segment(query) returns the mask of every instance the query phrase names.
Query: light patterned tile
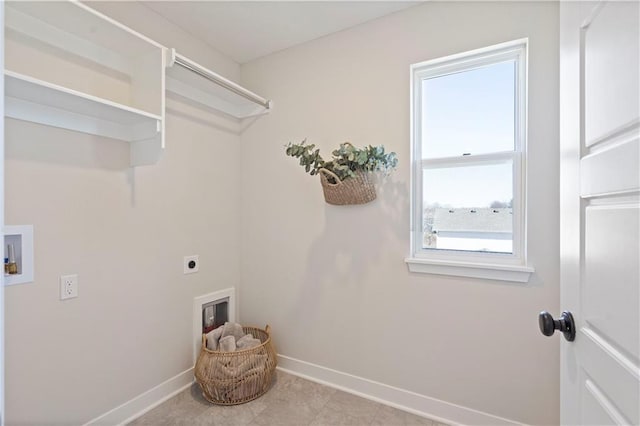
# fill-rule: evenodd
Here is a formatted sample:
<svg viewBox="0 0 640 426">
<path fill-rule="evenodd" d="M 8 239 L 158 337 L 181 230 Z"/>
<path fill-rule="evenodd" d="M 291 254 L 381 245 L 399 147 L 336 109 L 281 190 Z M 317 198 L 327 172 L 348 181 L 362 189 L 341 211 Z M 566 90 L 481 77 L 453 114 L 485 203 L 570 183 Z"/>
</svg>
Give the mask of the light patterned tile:
<svg viewBox="0 0 640 426">
<path fill-rule="evenodd" d="M 273 395 L 277 391 L 273 391 L 273 387 L 263 395 L 256 399 L 245 404 L 251 411 L 255 417 L 262 413 L 266 408 L 271 398 L 266 395 Z"/>
<path fill-rule="evenodd" d="M 272 426 L 289 425 L 302 426 L 310 424 L 322 408 L 336 391 L 331 388 L 284 373 L 280 372 L 272 389 L 260 399 L 264 407 L 251 424 L 256 425 Z"/>
<path fill-rule="evenodd" d="M 260 426 L 302 426 L 309 425 L 318 412 L 312 406 L 303 400 L 291 401 L 293 400 L 275 400 L 269 404 L 261 414 L 254 418 L 250 424 Z"/>
<path fill-rule="evenodd" d="M 376 412 L 371 426 L 436 426 L 437 424 L 432 420 L 423 417 L 417 416 L 407 412 L 399 410 L 389 406 L 381 405 Z"/>
<path fill-rule="evenodd" d="M 356 416 L 353 416 L 347 413 L 338 411 L 323 409 L 314 419 L 309 426 L 370 426 L 370 418 L 360 418 Z"/>
<path fill-rule="evenodd" d="M 373 421 L 375 412 L 379 408 L 379 404 L 369 400 L 344 392 L 336 391 L 323 408 L 312 424 L 325 425 L 369 425 Z"/>
<path fill-rule="evenodd" d="M 205 411 L 205 412 L 195 417 L 187 415 L 181 420 L 182 424 L 192 426 L 217 426 L 217 423 L 215 421 L 215 417 L 210 415 L 209 411 Z"/>
<path fill-rule="evenodd" d="M 281 394 L 283 389 L 287 387 L 289 382 L 295 379 L 295 376 L 276 370 L 270 389 L 263 395 L 247 404 L 255 415 L 259 415 L 268 405 L 272 401 L 278 398 L 279 394 Z"/>
<path fill-rule="evenodd" d="M 178 394 L 129 424 L 135 426 L 156 426 L 189 424 L 189 420 L 194 418 L 201 414 L 209 407 L 209 403 L 200 396 L 200 390 L 198 386 L 194 385 Z"/>
<path fill-rule="evenodd" d="M 318 412 L 330 399 L 337 391 L 332 388 L 294 376 L 278 387 L 276 392 L 268 399 L 268 403 L 275 402 L 289 401 L 306 405 L 313 411 Z"/>
<path fill-rule="evenodd" d="M 203 413 L 195 418 L 196 424 L 220 426 L 237 426 L 248 425 L 255 417 L 255 415 L 247 404 L 239 404 L 241 405 L 225 406 L 218 406 L 214 405 Z"/>
<path fill-rule="evenodd" d="M 263 426 L 362 426 L 366 425 L 385 426 L 448 426 L 443 424 L 392 408 L 285 373 L 277 371 L 271 389 L 264 395 L 254 401 L 234 406 L 221 406 L 209 403 L 202 397 L 200 387 L 195 385 L 177 395 L 129 424 L 135 426 L 240 426 L 246 425 Z"/>
</svg>

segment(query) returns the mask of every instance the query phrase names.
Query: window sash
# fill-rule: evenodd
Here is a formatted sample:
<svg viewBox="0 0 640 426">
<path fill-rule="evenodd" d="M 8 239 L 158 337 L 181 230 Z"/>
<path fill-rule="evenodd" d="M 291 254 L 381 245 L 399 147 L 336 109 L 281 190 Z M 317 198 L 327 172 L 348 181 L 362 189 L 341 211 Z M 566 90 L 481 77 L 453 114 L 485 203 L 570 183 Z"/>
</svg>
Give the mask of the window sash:
<svg viewBox="0 0 640 426">
<path fill-rule="evenodd" d="M 419 81 L 425 79 L 443 76 L 464 71 L 469 71 L 489 65 L 510 60 L 515 60 L 517 65 L 525 50 L 526 40 L 516 40 L 516 41 L 477 50 L 472 53 L 463 53 L 442 58 L 427 61 L 412 65 L 412 71 L 415 79 Z"/>
<path fill-rule="evenodd" d="M 414 256 L 420 258 L 447 259 L 456 258 L 495 262 L 498 258 L 502 262 L 510 264 L 519 264 L 523 256 L 523 233 L 524 226 L 522 221 L 523 213 L 523 191 L 518 189 L 523 185 L 522 178 L 522 155 L 518 152 L 501 152 L 503 153 L 488 154 L 450 158 L 446 159 L 424 160 L 420 163 L 420 170 L 416 174 L 417 178 L 414 183 L 416 187 L 416 206 L 413 236 L 414 248 Z M 423 197 L 423 171 L 436 168 L 464 167 L 502 164 L 506 162 L 512 162 L 512 190 L 513 196 L 512 213 L 512 253 L 506 253 L 471 251 L 424 248 L 422 244 L 424 232 L 423 227 L 423 216 L 424 212 Z"/>
<path fill-rule="evenodd" d="M 514 151 L 505 151 L 499 152 L 485 154 L 471 155 L 467 155 L 452 157 L 446 157 L 421 160 L 422 168 L 429 168 L 433 169 L 438 168 L 467 167 L 477 165 L 486 165 L 502 163 L 507 161 L 516 159 L 518 152 Z"/>
<path fill-rule="evenodd" d="M 512 42 L 479 50 L 416 64 L 411 67 L 412 91 L 411 120 L 412 138 L 412 183 L 411 254 L 415 258 L 512 265 L 526 265 L 526 217 L 525 213 L 526 167 L 526 66 L 527 40 L 519 40 Z M 424 79 L 433 78 L 453 73 L 467 71 L 507 60 L 515 60 L 516 74 L 515 83 L 514 150 L 481 154 L 425 159 L 422 155 L 422 130 L 421 126 L 422 110 L 422 95 L 421 86 Z M 426 249 L 422 247 L 423 235 L 423 170 L 435 168 L 464 167 L 501 163 L 512 160 L 513 210 L 513 228 L 512 253 L 505 253 L 436 249 Z"/>
</svg>

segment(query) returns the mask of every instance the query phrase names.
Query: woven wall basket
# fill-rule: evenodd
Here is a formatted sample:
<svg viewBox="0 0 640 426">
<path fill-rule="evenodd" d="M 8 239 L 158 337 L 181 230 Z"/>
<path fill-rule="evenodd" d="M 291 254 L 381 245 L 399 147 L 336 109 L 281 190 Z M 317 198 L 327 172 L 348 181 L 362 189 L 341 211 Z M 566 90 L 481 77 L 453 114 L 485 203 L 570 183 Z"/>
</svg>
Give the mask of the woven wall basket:
<svg viewBox="0 0 640 426">
<path fill-rule="evenodd" d="M 354 177 L 345 178 L 342 182 L 332 171 L 323 168 L 319 170 L 321 184 L 323 189 L 325 200 L 328 204 L 337 205 L 364 204 L 376 199 L 375 187 L 369 178 L 369 173 L 361 171 L 356 171 Z M 330 183 L 329 177 L 333 179 L 336 183 Z"/>
<path fill-rule="evenodd" d="M 245 334 L 251 334 L 262 342 L 259 346 L 252 348 L 231 352 L 212 351 L 206 348 L 206 334 L 202 338 L 202 347 L 195 366 L 194 375 L 203 392 L 203 397 L 210 402 L 222 405 L 233 405 L 245 403 L 257 398 L 265 393 L 270 387 L 277 363 L 275 350 L 270 335 L 270 327 L 267 325 L 265 330 L 253 327 L 243 327 Z"/>
</svg>

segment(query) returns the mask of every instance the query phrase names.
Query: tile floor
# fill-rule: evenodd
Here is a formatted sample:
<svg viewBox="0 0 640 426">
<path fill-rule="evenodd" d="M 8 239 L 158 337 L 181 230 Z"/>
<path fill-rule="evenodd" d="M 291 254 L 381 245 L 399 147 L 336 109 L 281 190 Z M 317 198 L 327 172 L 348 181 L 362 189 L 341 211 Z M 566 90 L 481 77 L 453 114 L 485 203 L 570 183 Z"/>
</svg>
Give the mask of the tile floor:
<svg viewBox="0 0 640 426">
<path fill-rule="evenodd" d="M 415 425 L 420 426 L 447 426 L 441 423 L 414 415 L 279 371 L 277 371 L 273 386 L 265 395 L 251 402 L 234 406 L 219 406 L 211 404 L 203 399 L 197 383 L 129 424 L 133 426 L 148 426 L 174 425 L 197 426 L 203 425 L 222 426 L 250 425 L 267 426 L 278 426 L 282 425 L 301 426 L 339 425 L 352 426 L 376 425 L 385 426 Z"/>
</svg>

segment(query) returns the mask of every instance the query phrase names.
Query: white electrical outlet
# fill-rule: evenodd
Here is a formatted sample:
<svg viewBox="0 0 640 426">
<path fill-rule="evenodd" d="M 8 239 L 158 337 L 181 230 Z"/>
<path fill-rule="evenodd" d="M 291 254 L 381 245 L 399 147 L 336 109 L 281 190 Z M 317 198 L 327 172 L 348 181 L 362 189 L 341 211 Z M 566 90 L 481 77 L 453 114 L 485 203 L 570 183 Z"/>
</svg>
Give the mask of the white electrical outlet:
<svg viewBox="0 0 640 426">
<path fill-rule="evenodd" d="M 183 265 L 184 267 L 184 274 L 189 274 L 198 272 L 199 268 L 199 256 L 197 255 L 193 255 L 189 256 L 185 256 Z"/>
<path fill-rule="evenodd" d="M 78 297 L 78 275 L 76 274 L 70 275 L 60 276 L 60 300 Z"/>
</svg>

